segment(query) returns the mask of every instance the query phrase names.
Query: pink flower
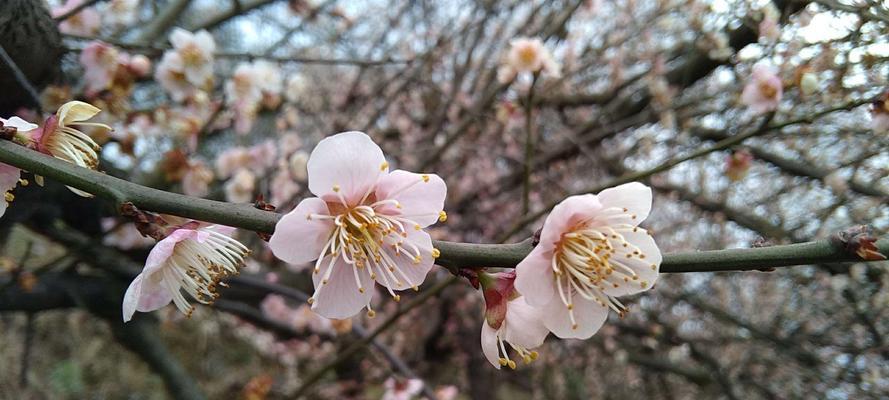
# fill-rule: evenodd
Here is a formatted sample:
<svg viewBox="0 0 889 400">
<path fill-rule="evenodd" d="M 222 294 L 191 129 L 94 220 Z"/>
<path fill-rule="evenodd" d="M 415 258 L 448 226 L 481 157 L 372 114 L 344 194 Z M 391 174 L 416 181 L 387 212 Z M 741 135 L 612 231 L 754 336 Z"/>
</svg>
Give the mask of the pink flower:
<svg viewBox="0 0 889 400">
<path fill-rule="evenodd" d="M 337 134 L 320 141 L 308 159 L 308 188 L 317 197 L 305 199 L 279 221 L 269 243 L 274 255 L 287 263 L 298 264 L 316 261 L 313 273 L 315 292 L 310 300 L 313 310 L 326 317 L 341 319 L 353 316 L 367 305 L 369 309 L 375 281 L 385 287 L 396 300 L 401 299 L 394 291 L 418 287 L 424 280 L 439 252 L 433 248 L 431 238 L 423 229 L 445 216 L 442 209 L 446 193 L 445 183 L 437 175 L 412 173 L 400 170 L 390 172 L 381 149 L 364 133 L 354 131 Z"/>
<path fill-rule="evenodd" d="M 517 364 L 509 358 L 507 345 L 514 350 L 517 354 L 526 364 L 536 359 L 538 355 L 536 351 L 530 350 L 542 345 L 549 332 L 543 322 L 543 309 L 530 306 L 526 301 L 514 288 L 514 282 L 516 278 L 516 271 L 511 271 L 506 273 L 487 274 L 481 271 L 479 278 L 485 299 L 485 320 L 482 325 L 481 342 L 483 352 L 487 360 L 497 369 L 507 366 L 514 370 Z"/>
<path fill-rule="evenodd" d="M 738 181 L 745 177 L 752 164 L 753 156 L 747 149 L 741 149 L 730 154 L 726 159 L 725 172 L 731 181 Z"/>
<path fill-rule="evenodd" d="M 435 391 L 436 399 L 434 400 L 455 400 L 459 392 L 457 387 L 452 385 L 441 387 Z"/>
<path fill-rule="evenodd" d="M 118 220 L 114 218 L 104 218 L 100 221 L 104 236 L 101 242 L 107 246 L 112 246 L 124 250 L 130 250 L 144 248 L 153 244 L 153 240 L 141 234 L 134 224 L 130 223 L 122 223 Z"/>
<path fill-rule="evenodd" d="M 753 67 L 753 71 L 750 80 L 744 88 L 741 97 L 742 103 L 748 106 L 753 113 L 758 114 L 776 110 L 781 100 L 783 92 L 783 87 L 782 82 L 775 69 L 764 64 L 758 64 Z"/>
<path fill-rule="evenodd" d="M 271 182 L 271 203 L 278 206 L 282 205 L 289 202 L 298 194 L 301 187 L 291 176 L 288 169 L 286 168 L 280 168 L 274 175 Z"/>
<path fill-rule="evenodd" d="M 190 316 L 194 309 L 183 296 L 181 289 L 201 304 L 211 304 L 219 295 L 216 287 L 223 284 L 222 279 L 237 274 L 250 250 L 231 236 L 235 228 L 211 225 L 194 228 L 178 228 L 154 246 L 148 256 L 144 269 L 132 282 L 125 293 L 122 309 L 124 322 L 130 321 L 135 311 L 148 312 L 159 309 L 172 301 L 181 312 Z"/>
<path fill-rule="evenodd" d="M 202 197 L 207 195 L 209 192 L 209 184 L 213 182 L 214 177 L 213 173 L 202 161 L 193 161 L 189 163 L 188 168 L 182 177 L 182 183 L 183 193 L 190 196 Z"/>
<path fill-rule="evenodd" d="M 498 80 L 502 83 L 507 83 L 513 80 L 516 74 L 527 73 L 536 73 L 541 72 L 549 76 L 556 77 L 561 76 L 561 68 L 559 64 L 555 62 L 551 54 L 544 46 L 542 40 L 535 38 L 522 38 L 524 37 L 511 40 L 504 65 L 499 68 L 497 74 Z"/>
<path fill-rule="evenodd" d="M 130 57 L 127 67 L 136 77 L 145 77 L 149 75 L 151 71 L 152 64 L 150 59 L 144 55 L 138 54 Z"/>
<path fill-rule="evenodd" d="M 4 215 L 6 210 L 14 199 L 14 195 L 10 192 L 18 185 L 21 175 L 21 170 L 15 167 L 0 162 L 0 192 L 4 193 L 4 197 L 0 204 L 0 218 Z"/>
<path fill-rule="evenodd" d="M 871 113 L 871 126 L 874 133 L 879 134 L 889 133 L 889 90 L 883 96 L 872 104 Z"/>
<path fill-rule="evenodd" d="M 80 55 L 79 60 L 84 69 L 84 78 L 86 86 L 85 90 L 92 95 L 106 89 L 111 86 L 114 76 L 118 69 L 120 53 L 112 46 L 100 41 L 92 41 L 83 49 Z"/>
<path fill-rule="evenodd" d="M 202 30 L 195 33 L 177 27 L 172 30 L 169 39 L 176 52 L 180 57 L 182 62 L 182 72 L 190 83 L 199 87 L 205 87 L 212 81 L 213 75 L 213 54 L 216 48 L 215 42 L 212 36 L 206 30 Z"/>
<path fill-rule="evenodd" d="M 254 174 L 245 169 L 239 169 L 231 179 L 226 183 L 224 188 L 227 201 L 232 202 L 241 203 L 252 202 L 255 186 L 256 178 Z"/>
<path fill-rule="evenodd" d="M 390 377 L 383 383 L 386 390 L 381 399 L 382 400 L 409 400 L 414 398 L 422 389 L 424 385 L 423 381 L 419 379 L 411 379 L 403 380 Z"/>
<path fill-rule="evenodd" d="M 198 90 L 188 80 L 184 72 L 184 63 L 180 55 L 176 52 L 168 51 L 163 56 L 155 71 L 155 78 L 164 90 L 172 97 L 174 101 L 181 102 L 190 97 L 194 96 Z"/>
<path fill-rule="evenodd" d="M 227 149 L 217 156 L 215 164 L 217 174 L 224 179 L 229 177 L 236 171 L 242 168 L 245 168 L 252 162 L 250 153 L 246 148 L 240 147 L 234 147 Z"/>
<path fill-rule="evenodd" d="M 589 338 L 601 327 L 607 317 L 609 307 L 622 314 L 627 310 L 615 297 L 641 292 L 651 287 L 656 281 L 661 260 L 661 254 L 652 237 L 637 225 L 648 216 L 652 200 L 651 189 L 639 183 L 629 183 L 605 190 L 597 195 L 588 194 L 569 197 L 554 208 L 544 223 L 539 243 L 529 255 L 517 266 L 515 286 L 531 306 L 543 308 L 543 321 L 546 327 L 557 336 L 563 338 Z"/>
<path fill-rule="evenodd" d="M 63 33 L 82 36 L 93 36 L 98 33 L 101 25 L 101 19 L 99 13 L 91 7 L 88 7 L 79 11 L 78 13 L 71 16 L 59 24 L 59 31 Z M 67 13 L 83 4 L 87 0 L 68 0 L 62 6 L 54 8 L 52 12 L 53 17 L 58 17 Z"/>
</svg>

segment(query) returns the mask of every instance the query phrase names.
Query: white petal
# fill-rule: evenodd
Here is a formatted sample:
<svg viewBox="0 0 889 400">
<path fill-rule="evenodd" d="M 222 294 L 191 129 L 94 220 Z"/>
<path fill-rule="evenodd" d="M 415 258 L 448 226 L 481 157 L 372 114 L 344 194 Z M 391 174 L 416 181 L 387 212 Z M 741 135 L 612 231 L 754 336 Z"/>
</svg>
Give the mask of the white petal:
<svg viewBox="0 0 889 400">
<path fill-rule="evenodd" d="M 569 338 L 587 339 L 597 332 L 607 319 L 609 309 L 593 301 L 587 300 L 576 294 L 573 298 L 575 320 L 578 326 L 574 329 L 571 322 L 567 308 L 558 297 L 554 298 L 545 308 L 543 316 L 544 323 L 547 328 L 557 336 L 564 339 Z"/>
<path fill-rule="evenodd" d="M 446 184 L 438 175 L 413 173 L 401 170 L 395 170 L 380 179 L 375 191 L 377 200 L 386 200 L 391 199 L 396 200 L 400 203 L 401 209 L 389 204 L 378 209 L 388 215 L 402 215 L 417 223 L 422 227 L 426 227 L 437 222 L 440 213 L 443 209 L 447 191 Z"/>
<path fill-rule="evenodd" d="M 652 193 L 650 188 L 643 184 L 636 182 L 632 182 L 604 190 L 597 195 L 599 202 L 606 208 L 614 207 L 619 208 L 626 208 L 628 214 L 635 215 L 636 218 L 630 220 L 632 225 L 638 225 L 638 223 L 646 219 L 650 212 L 652 204 Z"/>
<path fill-rule="evenodd" d="M 401 251 L 396 255 L 392 248 L 388 246 L 385 251 L 398 265 L 404 276 L 396 270 L 394 273 L 402 285 L 397 285 L 395 281 L 388 276 L 388 280 L 377 277 L 377 283 L 395 290 L 402 290 L 421 285 L 432 268 L 434 264 L 434 260 L 431 254 L 433 248 L 431 238 L 426 232 L 411 228 L 407 230 L 407 237 L 403 239 L 405 242 L 402 246 L 408 251 Z M 419 264 L 414 262 L 415 249 L 407 244 L 410 243 L 417 247 L 421 256 Z M 378 276 L 381 272 L 377 271 Z"/>
<path fill-rule="evenodd" d="M 329 256 L 322 261 L 320 271 L 313 274 L 313 281 L 316 289 L 313 298 L 312 310 L 324 317 L 334 319 L 344 319 L 349 318 L 359 313 L 361 309 L 368 305 L 374 291 L 374 282 L 370 278 L 366 268 L 358 271 L 358 277 L 365 292 L 361 293 L 353 271 L 354 267 L 344 262 L 341 256 L 330 266 Z M 329 268 L 333 268 L 326 284 L 321 282 Z"/>
<path fill-rule="evenodd" d="M 546 250 L 541 242 L 516 267 L 516 279 L 514 284 L 516 289 L 526 300 L 530 304 L 538 307 L 548 304 L 556 295 L 554 285 L 555 285 L 554 276 L 551 266 L 551 262 L 553 255 L 552 249 Z"/>
<path fill-rule="evenodd" d="M 631 244 L 637 247 L 645 257 L 641 259 L 636 254 L 631 258 L 626 258 L 627 254 L 632 253 L 631 248 L 616 246 L 617 253 L 610 259 L 612 263 L 619 263 L 628 267 L 637 274 L 638 279 L 627 282 L 618 282 L 619 288 L 607 285 L 603 292 L 612 296 L 619 296 L 637 293 L 650 289 L 658 279 L 658 273 L 662 258 L 661 253 L 652 237 L 640 228 L 635 232 L 621 232 L 625 239 Z M 651 269 L 653 264 L 655 268 Z"/>
<path fill-rule="evenodd" d="M 570 196 L 556 205 L 547 217 L 542 228 L 540 239 L 540 244 L 552 246 L 561 239 L 562 234 L 568 232 L 577 225 L 594 217 L 603 207 L 595 195 L 590 194 Z"/>
<path fill-rule="evenodd" d="M 333 220 L 315 218 L 309 219 L 308 215 L 312 214 L 329 215 L 327 204 L 319 198 L 308 198 L 301 201 L 294 210 L 287 214 L 279 220 L 269 242 L 269 246 L 276 257 L 291 264 L 301 264 L 318 259 L 334 228 Z"/>
<path fill-rule="evenodd" d="M 10 127 L 14 127 L 20 132 L 25 132 L 30 131 L 36 129 L 39 125 L 31 123 L 20 118 L 16 116 L 6 119 L 0 118 L 0 122 L 2 122 L 4 126 Z"/>
<path fill-rule="evenodd" d="M 338 194 L 333 190 L 337 186 L 349 205 L 355 205 L 368 191 L 373 190 L 379 178 L 388 173 L 388 167 L 381 149 L 365 133 L 354 131 L 334 135 L 321 140 L 312 152 L 307 163 L 309 190 L 317 196 L 329 202 L 339 202 Z"/>
<path fill-rule="evenodd" d="M 497 338 L 497 334 L 495 330 L 489 326 L 487 322 L 483 320 L 482 322 L 481 339 L 481 345 L 484 356 L 498 371 L 501 367 L 499 361 L 499 354 Z"/>
<path fill-rule="evenodd" d="M 543 308 L 532 307 L 526 302 L 524 297 L 518 297 L 508 303 L 504 329 L 505 339 L 509 342 L 530 349 L 538 347 L 543 344 L 549 332 L 543 322 Z"/>
</svg>

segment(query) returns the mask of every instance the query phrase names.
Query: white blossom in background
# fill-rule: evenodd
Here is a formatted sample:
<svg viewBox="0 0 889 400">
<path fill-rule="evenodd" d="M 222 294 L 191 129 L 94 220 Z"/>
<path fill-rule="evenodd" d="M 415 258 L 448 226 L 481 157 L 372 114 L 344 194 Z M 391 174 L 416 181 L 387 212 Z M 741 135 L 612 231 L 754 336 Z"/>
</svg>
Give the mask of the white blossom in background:
<svg viewBox="0 0 889 400">
<path fill-rule="evenodd" d="M 544 46 L 542 40 L 535 38 L 517 38 L 510 41 L 510 46 L 503 63 L 499 68 L 497 72 L 498 81 L 502 83 L 508 83 L 515 79 L 519 74 L 534 74 L 539 73 L 543 75 L 556 78 L 561 76 L 561 67 L 553 58 L 551 54 Z"/>
<path fill-rule="evenodd" d="M 246 169 L 239 169 L 234 175 L 234 176 L 225 183 L 224 190 L 227 202 L 243 203 L 252 202 L 254 199 L 253 195 L 255 190 L 256 177 L 253 173 Z"/>
<path fill-rule="evenodd" d="M 783 85 L 781 79 L 777 74 L 777 70 L 773 67 L 765 64 L 756 64 L 753 68 L 751 76 L 748 82 L 743 89 L 741 96 L 741 102 L 749 107 L 754 114 L 760 114 L 776 110 L 780 103 L 783 93 Z"/>
</svg>

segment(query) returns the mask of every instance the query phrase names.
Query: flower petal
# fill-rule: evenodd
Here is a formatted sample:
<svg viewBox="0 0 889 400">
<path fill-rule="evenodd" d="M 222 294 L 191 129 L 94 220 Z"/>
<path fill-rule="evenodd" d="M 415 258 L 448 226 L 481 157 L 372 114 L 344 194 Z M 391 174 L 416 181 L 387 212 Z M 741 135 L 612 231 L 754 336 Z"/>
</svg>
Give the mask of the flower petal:
<svg viewBox="0 0 889 400">
<path fill-rule="evenodd" d="M 527 303 L 524 297 L 518 297 L 508 303 L 504 329 L 505 339 L 510 343 L 530 349 L 541 346 L 550 332 L 542 322 L 543 312 L 542 308 L 533 307 Z"/>
<path fill-rule="evenodd" d="M 394 239 L 387 242 L 385 251 L 393 261 L 397 262 L 398 268 L 393 274 L 397 277 L 399 284 L 385 271 L 381 271 L 377 268 L 377 283 L 395 290 L 403 290 L 414 287 L 419 287 L 424 281 L 434 264 L 434 259 L 431 254 L 433 247 L 431 238 L 426 232 L 409 228 L 406 236 L 403 240 L 405 242 L 401 244 L 402 249 L 397 255 L 390 245 L 394 243 Z M 414 262 L 418 249 L 420 257 L 419 263 Z M 386 273 L 388 279 L 384 279 L 378 275 Z"/>
<path fill-rule="evenodd" d="M 578 224 L 586 221 L 594 217 L 603 207 L 596 196 L 591 194 L 581 195 L 570 196 L 555 206 L 546 219 L 541 232 L 540 240 L 540 244 L 553 245 L 559 241 L 562 235 Z"/>
<path fill-rule="evenodd" d="M 515 288 L 526 300 L 531 305 L 540 307 L 549 303 L 556 296 L 554 286 L 555 284 L 553 272 L 551 265 L 553 254 L 552 249 L 546 250 L 541 242 L 516 267 L 516 273 Z"/>
<path fill-rule="evenodd" d="M 16 128 L 20 132 L 27 132 L 38 128 L 39 125 L 28 122 L 17 116 L 12 117 L 7 119 L 0 118 L 0 122 L 2 122 L 3 126 Z"/>
<path fill-rule="evenodd" d="M 124 296 L 123 303 L 123 318 L 124 322 L 128 322 L 132 317 L 135 311 L 146 312 L 154 311 L 168 305 L 172 300 L 172 294 L 160 284 L 161 274 L 151 274 L 147 275 L 142 273 L 135 278 L 128 288 Z"/>
<path fill-rule="evenodd" d="M 362 294 L 355 276 L 354 267 L 348 264 L 340 257 L 331 265 L 329 256 L 322 261 L 319 272 L 313 274 L 313 280 L 315 287 L 312 308 L 316 313 L 327 318 L 336 319 L 346 319 L 355 315 L 370 302 L 374 291 L 374 283 L 366 269 L 358 270 L 358 278 L 364 291 Z M 330 268 L 334 268 L 328 276 L 327 272 Z M 326 276 L 328 283 L 322 283 Z"/>
<path fill-rule="evenodd" d="M 276 257 L 291 264 L 302 264 L 318 259 L 331 235 L 334 228 L 333 220 L 315 218 L 309 219 L 310 214 L 330 215 L 327 204 L 319 198 L 308 198 L 301 201 L 294 210 L 287 214 L 279 220 L 269 242 L 269 246 Z"/>
<path fill-rule="evenodd" d="M 70 101 L 60 107 L 57 113 L 60 126 L 64 126 L 69 124 L 87 120 L 98 114 L 101 110 L 93 105 L 80 101 Z"/>
<path fill-rule="evenodd" d="M 498 348 L 497 335 L 496 331 L 487 324 L 484 320 L 482 323 L 481 338 L 481 345 L 484 356 L 498 371 L 501 367 L 499 361 L 499 352 Z"/>
<path fill-rule="evenodd" d="M 652 204 L 652 190 L 647 186 L 638 182 L 631 182 L 601 191 L 597 197 L 603 208 L 615 207 L 616 208 L 627 209 L 626 213 L 635 217 L 622 222 L 628 223 L 635 226 L 647 218 L 650 212 Z"/>
<path fill-rule="evenodd" d="M 576 294 L 573 298 L 574 310 L 575 319 L 577 323 L 577 329 L 573 328 L 567 308 L 557 296 L 545 307 L 543 315 L 543 321 L 546 327 L 559 338 L 571 338 L 586 339 L 590 337 L 598 331 L 607 319 L 609 309 L 593 301 L 584 298 Z"/>
<path fill-rule="evenodd" d="M 198 235 L 198 231 L 191 229 L 177 229 L 165 238 L 155 244 L 151 250 L 146 260 L 145 266 L 142 272 L 144 274 L 150 274 L 162 267 L 167 260 L 171 257 L 177 243 L 187 239 L 195 239 Z"/>
<path fill-rule="evenodd" d="M 356 205 L 366 193 L 373 189 L 379 178 L 388 174 L 388 167 L 381 149 L 364 132 L 350 131 L 334 135 L 321 140 L 312 152 L 307 164 L 309 190 L 318 197 L 330 202 L 339 202 L 339 196 L 333 187 L 338 187 L 342 195 L 350 205 Z"/>
<path fill-rule="evenodd" d="M 415 222 L 424 228 L 438 221 L 439 214 L 443 209 L 447 191 L 446 184 L 438 175 L 413 173 L 401 170 L 395 170 L 380 179 L 377 185 L 375 194 L 377 200 L 397 200 L 400 204 L 400 208 L 390 204 L 377 208 L 381 212 L 388 215 L 401 215 Z"/>
<path fill-rule="evenodd" d="M 661 253 L 652 237 L 643 229 L 639 228 L 634 232 L 621 232 L 624 238 L 632 245 L 638 248 L 644 259 L 635 254 L 630 259 L 626 256 L 634 251 L 631 247 L 626 248 L 619 246 L 615 247 L 616 253 L 609 261 L 613 263 L 619 263 L 629 268 L 638 275 L 638 279 L 627 282 L 617 282 L 620 286 L 616 288 L 606 285 L 603 291 L 607 294 L 613 296 L 620 296 L 638 293 L 650 289 L 658 279 L 658 273 L 662 258 Z"/>
</svg>

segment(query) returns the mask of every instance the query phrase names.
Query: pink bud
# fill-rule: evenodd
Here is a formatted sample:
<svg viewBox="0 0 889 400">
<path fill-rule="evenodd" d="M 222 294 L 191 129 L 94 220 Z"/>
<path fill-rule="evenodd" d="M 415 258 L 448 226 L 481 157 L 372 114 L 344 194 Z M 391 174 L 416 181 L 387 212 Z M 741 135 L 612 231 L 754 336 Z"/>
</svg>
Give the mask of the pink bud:
<svg viewBox="0 0 889 400">
<path fill-rule="evenodd" d="M 128 67 L 137 77 L 144 77 L 150 74 L 152 66 L 149 58 L 143 55 L 134 55 L 130 60 Z"/>
</svg>

